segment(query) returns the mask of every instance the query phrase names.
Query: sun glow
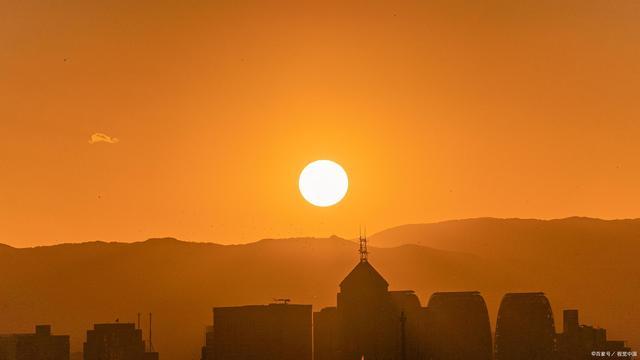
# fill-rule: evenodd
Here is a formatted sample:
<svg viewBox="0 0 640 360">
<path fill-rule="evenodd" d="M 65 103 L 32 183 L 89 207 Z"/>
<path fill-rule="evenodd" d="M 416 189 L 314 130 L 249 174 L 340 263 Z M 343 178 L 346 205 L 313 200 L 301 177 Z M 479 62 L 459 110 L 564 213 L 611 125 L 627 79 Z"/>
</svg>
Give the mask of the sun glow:
<svg viewBox="0 0 640 360">
<path fill-rule="evenodd" d="M 334 205 L 341 201 L 347 193 L 348 187 L 348 177 L 344 169 L 338 164 L 330 160 L 318 160 L 308 164 L 302 171 L 299 178 L 299 188 L 304 199 L 315 206 L 326 207 Z"/>
</svg>

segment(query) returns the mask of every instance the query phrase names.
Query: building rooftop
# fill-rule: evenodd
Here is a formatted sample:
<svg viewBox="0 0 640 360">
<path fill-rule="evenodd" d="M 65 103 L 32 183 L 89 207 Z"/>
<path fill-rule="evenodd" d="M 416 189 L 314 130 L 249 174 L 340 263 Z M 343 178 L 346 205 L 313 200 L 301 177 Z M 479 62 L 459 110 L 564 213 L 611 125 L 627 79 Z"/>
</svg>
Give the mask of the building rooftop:
<svg viewBox="0 0 640 360">
<path fill-rule="evenodd" d="M 388 283 L 375 269 L 368 261 L 360 261 L 354 268 L 345 278 L 340 284 L 341 289 L 354 287 L 359 288 L 369 286 L 388 289 Z"/>
<path fill-rule="evenodd" d="M 431 295 L 433 298 L 433 296 L 454 297 L 476 296 L 477 296 L 481 295 L 479 291 L 463 291 L 461 292 L 436 292 Z"/>
</svg>

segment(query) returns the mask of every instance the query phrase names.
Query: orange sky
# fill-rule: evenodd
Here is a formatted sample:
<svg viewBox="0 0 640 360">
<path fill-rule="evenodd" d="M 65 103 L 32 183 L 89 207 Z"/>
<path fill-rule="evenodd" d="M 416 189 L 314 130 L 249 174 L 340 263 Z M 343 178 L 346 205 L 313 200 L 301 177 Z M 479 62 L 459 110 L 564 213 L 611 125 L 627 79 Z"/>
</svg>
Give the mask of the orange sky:
<svg viewBox="0 0 640 360">
<path fill-rule="evenodd" d="M 480 216 L 552 218 L 579 215 L 608 218 L 637 217 L 640 211 L 640 3 L 635 0 L 597 1 L 374 1 L 332 2 L 198 1 L 64 1 L 14 0 L 0 2 L 0 242 L 18 246 L 99 240 L 134 241 L 156 236 L 172 236 L 194 241 L 245 242 L 264 237 L 335 234 L 356 237 L 359 224 L 367 224 L 370 233 L 398 224 Z M 343 202 L 331 208 L 316 208 L 304 201 L 297 190 L 297 175 L 308 161 L 329 158 L 342 164 L 350 176 L 350 190 Z M 87 143 L 95 131 L 120 138 L 119 144 Z"/>
</svg>

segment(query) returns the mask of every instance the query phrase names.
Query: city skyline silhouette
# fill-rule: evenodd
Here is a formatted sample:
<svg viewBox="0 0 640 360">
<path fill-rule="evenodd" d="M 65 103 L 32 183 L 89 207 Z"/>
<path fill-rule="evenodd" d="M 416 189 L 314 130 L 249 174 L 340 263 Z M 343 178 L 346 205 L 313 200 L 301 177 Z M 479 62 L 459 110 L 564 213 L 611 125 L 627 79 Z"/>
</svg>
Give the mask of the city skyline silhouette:
<svg viewBox="0 0 640 360">
<path fill-rule="evenodd" d="M 623 340 L 610 340 L 606 329 L 580 324 L 577 309 L 562 310 L 562 330 L 557 330 L 549 301 L 543 292 L 511 292 L 503 295 L 493 331 L 484 299 L 479 291 L 435 292 L 424 308 L 413 290 L 389 291 L 389 282 L 370 264 L 367 238 L 361 235 L 358 243 L 359 261 L 340 283 L 336 306 L 322 308 L 312 314 L 313 305 L 292 304 L 289 298 L 276 299 L 270 305 L 217 306 L 213 308 L 213 326 L 207 326 L 201 360 L 263 359 L 268 360 L 386 360 L 455 360 L 459 359 L 498 360 L 576 360 L 599 356 L 634 359 L 637 355 Z M 36 325 L 35 334 L 0 335 L 0 360 L 64 360 L 71 359 L 98 360 L 159 360 L 159 353 L 153 350 L 151 315 L 149 312 L 148 339 L 144 340 L 141 319 L 138 312 L 137 323 L 121 323 L 118 318 L 112 323 L 95 324 L 87 333 L 82 353 L 70 351 L 69 336 L 51 335 L 51 325 Z"/>
<path fill-rule="evenodd" d="M 640 0 L 324 0 L 316 1 L 0 0 L 0 360 L 597 360 L 603 357 L 632 359 L 640 348 L 640 98 Z"/>
<path fill-rule="evenodd" d="M 210 307 L 266 304 L 276 299 L 291 299 L 295 304 L 313 304 L 313 312 L 335 304 L 335 288 L 351 270 L 358 257 L 359 246 L 356 241 L 334 238 L 273 239 L 237 246 L 184 242 L 173 239 L 157 239 L 139 243 L 101 243 L 69 244 L 29 249 L 6 248 L 0 252 L 0 265 L 4 274 L 12 268 L 14 276 L 6 277 L 2 305 L 4 322 L 0 322 L 0 333 L 28 332 L 35 324 L 50 323 L 63 334 L 71 334 L 71 353 L 81 352 L 81 342 L 91 321 L 108 323 L 118 318 L 123 322 L 135 323 L 137 312 L 153 311 L 158 320 L 154 324 L 154 343 L 163 358 L 198 357 L 204 340 L 204 328 L 210 324 Z M 456 236 L 467 237 L 464 231 L 452 231 L 452 227 L 472 232 L 478 242 L 494 239 L 493 257 L 483 254 L 476 255 L 409 244 L 377 247 L 374 242 L 384 245 L 388 235 L 386 231 L 369 237 L 368 255 L 389 281 L 392 291 L 413 289 L 423 307 L 439 292 L 454 292 L 478 290 L 486 301 L 492 332 L 501 298 L 508 292 L 544 291 L 550 299 L 556 319 L 556 331 L 561 332 L 561 315 L 565 309 L 580 309 L 582 323 L 607 328 L 609 339 L 623 339 L 634 349 L 638 331 L 628 319 L 636 317 L 633 296 L 586 296 L 594 282 L 613 284 L 623 287 L 630 283 L 628 279 L 614 277 L 610 274 L 631 271 L 622 261 L 604 272 L 567 271 L 583 263 L 567 260 L 563 248 L 555 248 L 554 253 L 544 250 L 538 236 L 544 236 L 552 245 L 557 243 L 549 234 L 578 239 L 582 242 L 581 256 L 597 255 L 604 251 L 597 245 L 600 238 L 617 234 L 610 243 L 628 243 L 625 253 L 632 256 L 636 250 L 625 236 L 634 236 L 635 232 L 625 233 L 622 229 L 634 229 L 634 220 L 622 222 L 572 218 L 552 221 L 481 219 L 433 225 L 427 238 L 436 243 L 445 238 L 451 246 L 456 246 Z M 540 266 L 534 250 L 549 252 L 543 268 L 531 273 L 531 266 Z M 515 260 L 521 269 L 512 270 L 513 249 L 524 257 Z M 177 328 L 186 335 L 177 342 L 171 340 Z M 207 274 L 208 288 L 197 284 L 203 274 Z M 494 238 L 496 228 L 510 235 L 505 238 Z M 511 235 L 522 240 L 511 250 Z M 519 236 L 521 230 L 536 235 L 529 239 Z M 585 232 L 594 235 L 594 240 L 578 235 Z M 243 272 L 233 270 L 237 264 L 243 264 Z M 63 314 L 75 312 L 78 317 L 68 318 Z M 60 297 L 65 292 L 74 293 L 73 297 Z M 415 227 L 409 226 L 406 230 L 415 235 Z M 21 287 L 38 296 L 27 296 Z M 409 318 L 406 326 L 413 326 Z"/>
</svg>

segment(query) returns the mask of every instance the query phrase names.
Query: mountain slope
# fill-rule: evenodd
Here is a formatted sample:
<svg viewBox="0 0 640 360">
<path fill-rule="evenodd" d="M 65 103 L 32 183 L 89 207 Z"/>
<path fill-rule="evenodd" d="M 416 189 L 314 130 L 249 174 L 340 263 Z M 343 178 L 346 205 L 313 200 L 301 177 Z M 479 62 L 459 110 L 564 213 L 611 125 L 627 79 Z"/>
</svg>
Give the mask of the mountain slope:
<svg viewBox="0 0 640 360">
<path fill-rule="evenodd" d="M 624 249 L 625 253 L 640 254 L 640 219 L 618 220 L 606 220 L 576 217 L 552 220 L 482 218 L 448 221 L 437 223 L 404 225 L 388 229 L 373 235 L 369 239 L 370 244 L 381 247 L 393 247 L 405 244 L 415 244 L 444 250 L 469 252 L 477 255 L 494 258 L 528 259 L 551 256 L 555 258 L 566 257 L 576 257 L 597 253 L 605 257 L 614 256 Z"/>
</svg>

